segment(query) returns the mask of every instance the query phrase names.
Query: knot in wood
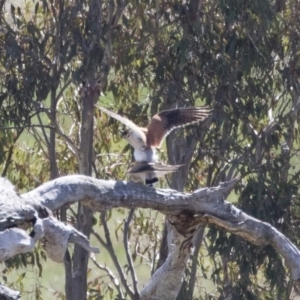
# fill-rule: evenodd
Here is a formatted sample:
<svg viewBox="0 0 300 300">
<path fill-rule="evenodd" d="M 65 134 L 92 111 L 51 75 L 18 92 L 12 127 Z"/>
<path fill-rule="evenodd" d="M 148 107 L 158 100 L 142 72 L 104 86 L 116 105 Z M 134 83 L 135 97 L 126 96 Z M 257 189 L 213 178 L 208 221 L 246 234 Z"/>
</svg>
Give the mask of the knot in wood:
<svg viewBox="0 0 300 300">
<path fill-rule="evenodd" d="M 200 224 L 199 223 L 199 218 L 195 217 L 193 212 L 192 211 L 184 210 L 186 211 L 181 211 L 179 214 L 170 216 L 168 220 L 175 227 L 178 232 L 179 233 L 185 236 L 188 235 L 193 235 Z"/>
</svg>

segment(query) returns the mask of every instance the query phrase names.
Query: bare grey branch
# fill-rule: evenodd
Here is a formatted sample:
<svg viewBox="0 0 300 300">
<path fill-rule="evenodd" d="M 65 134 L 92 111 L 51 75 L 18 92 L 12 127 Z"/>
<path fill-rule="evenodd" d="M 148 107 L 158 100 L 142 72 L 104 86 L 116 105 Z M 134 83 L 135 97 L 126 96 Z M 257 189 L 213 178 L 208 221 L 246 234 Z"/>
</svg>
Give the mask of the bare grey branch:
<svg viewBox="0 0 300 300">
<path fill-rule="evenodd" d="M 252 243 L 259 246 L 271 245 L 282 255 L 291 273 L 291 277 L 297 285 L 300 281 L 300 252 L 290 240 L 269 224 L 256 219 L 246 214 L 225 200 L 239 179 L 235 179 L 229 182 L 223 183 L 216 187 L 202 188 L 190 194 L 165 189 L 163 190 L 151 188 L 137 183 L 118 181 L 107 181 L 81 175 L 70 175 L 50 181 L 31 191 L 22 195 L 22 203 L 11 185 L 7 185 L 11 192 L 7 193 L 2 189 L 0 200 L 0 205 L 7 205 L 6 196 L 12 198 L 11 193 L 19 205 L 32 208 L 37 211 L 43 206 L 53 211 L 65 204 L 71 204 L 79 201 L 96 211 L 103 211 L 107 209 L 116 207 L 133 208 L 148 208 L 157 210 L 165 214 L 169 222 L 171 237 L 169 244 L 169 255 L 164 264 L 158 269 L 140 294 L 140 299 L 174 299 L 178 292 L 181 285 L 182 275 L 186 267 L 186 263 L 190 256 L 195 234 L 200 225 L 213 224 L 242 237 Z M 59 243 L 64 250 L 68 242 L 74 241 L 74 237 L 81 236 L 78 232 L 74 235 L 74 229 L 70 226 L 62 224 L 53 218 L 49 217 L 41 220 L 43 225 L 40 229 L 40 221 L 35 224 L 39 239 L 43 234 L 46 238 L 52 235 L 47 231 L 51 229 L 54 233 L 58 234 L 60 239 L 50 241 L 50 245 Z M 16 238 L 17 244 L 22 246 L 22 252 L 34 246 L 34 240 L 24 236 L 20 228 L 6 229 L 2 234 L 19 234 L 24 240 Z M 6 214 L 1 213 L 5 220 L 4 224 L 8 225 Z M 90 251 L 96 250 L 87 244 Z M 130 290 L 132 296 L 135 294 Z M 1 245 L 6 244 L 0 241 Z M 3 257 L 7 257 L 6 253 Z"/>
</svg>

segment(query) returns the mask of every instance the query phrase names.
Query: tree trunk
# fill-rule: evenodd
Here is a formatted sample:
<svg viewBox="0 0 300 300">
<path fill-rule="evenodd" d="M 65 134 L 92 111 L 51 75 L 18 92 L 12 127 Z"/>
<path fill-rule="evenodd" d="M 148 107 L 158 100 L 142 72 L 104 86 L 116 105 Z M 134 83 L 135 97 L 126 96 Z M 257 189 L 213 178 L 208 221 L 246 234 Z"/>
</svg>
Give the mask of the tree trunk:
<svg viewBox="0 0 300 300">
<path fill-rule="evenodd" d="M 80 174 L 91 176 L 93 159 L 93 121 L 95 106 L 93 105 L 97 102 L 100 92 L 95 80 L 91 83 L 86 83 L 83 88 L 81 96 L 82 110 L 82 114 L 80 138 L 80 146 L 78 155 L 79 169 Z M 65 279 L 72 278 L 72 284 L 66 283 L 66 292 L 68 300 L 79 300 L 86 299 L 87 285 L 87 270 L 89 257 L 89 253 L 79 245 L 75 245 L 72 261 L 73 267 L 69 270 L 72 270 L 72 274 L 71 278 L 67 273 Z M 89 238 L 92 226 L 93 212 L 90 208 L 79 203 L 78 205 L 77 218 L 77 229 Z"/>
</svg>

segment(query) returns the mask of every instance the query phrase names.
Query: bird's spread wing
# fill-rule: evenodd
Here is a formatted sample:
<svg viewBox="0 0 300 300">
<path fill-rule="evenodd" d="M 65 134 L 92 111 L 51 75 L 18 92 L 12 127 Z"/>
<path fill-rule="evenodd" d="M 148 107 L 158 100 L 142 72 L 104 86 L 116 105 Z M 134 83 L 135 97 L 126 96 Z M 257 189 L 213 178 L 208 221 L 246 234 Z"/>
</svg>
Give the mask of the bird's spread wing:
<svg viewBox="0 0 300 300">
<path fill-rule="evenodd" d="M 141 140 L 145 140 L 145 133 L 141 130 L 142 129 L 128 119 L 119 115 L 119 114 L 113 112 L 103 107 L 97 106 L 98 108 L 110 116 L 116 119 L 122 123 L 127 126 L 137 134 Z"/>
<path fill-rule="evenodd" d="M 135 162 L 127 172 L 129 174 L 133 174 L 151 172 L 157 172 L 166 174 L 169 173 L 177 171 L 177 169 L 184 165 L 166 165 L 158 162 L 154 163 L 139 162 Z"/>
<path fill-rule="evenodd" d="M 188 107 L 184 108 L 180 108 L 162 111 L 154 116 L 153 117 L 147 127 L 148 130 L 147 137 L 148 146 L 155 147 L 159 147 L 166 135 L 170 133 L 174 128 L 181 127 L 193 123 L 197 122 L 202 121 L 207 117 L 212 114 L 212 110 L 208 107 Z"/>
</svg>

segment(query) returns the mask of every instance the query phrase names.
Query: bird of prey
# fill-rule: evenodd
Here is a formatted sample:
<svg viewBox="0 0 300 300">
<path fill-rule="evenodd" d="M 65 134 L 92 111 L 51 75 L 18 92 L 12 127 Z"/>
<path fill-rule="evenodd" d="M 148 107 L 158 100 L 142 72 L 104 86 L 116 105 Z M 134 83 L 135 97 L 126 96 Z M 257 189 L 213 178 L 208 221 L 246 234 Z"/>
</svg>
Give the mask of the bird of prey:
<svg viewBox="0 0 300 300">
<path fill-rule="evenodd" d="M 177 169 L 184 165 L 166 165 L 159 162 L 152 163 L 142 162 L 135 162 L 127 172 L 127 173 L 132 181 L 138 182 L 142 181 L 146 183 L 145 184 L 149 186 L 153 186 L 154 183 L 158 182 L 158 178 L 170 173 L 177 171 Z"/>
<path fill-rule="evenodd" d="M 129 128 L 129 130 L 124 130 L 121 134 L 123 138 L 125 138 L 134 149 L 134 157 L 137 162 L 149 162 L 147 163 L 157 162 L 156 148 L 159 148 L 164 139 L 173 129 L 201 121 L 208 117 L 213 111 L 207 107 L 189 107 L 164 110 L 153 116 L 147 127 L 140 127 L 138 126 L 128 119 L 103 107 L 98 107 L 105 113 L 121 122 Z"/>
</svg>

